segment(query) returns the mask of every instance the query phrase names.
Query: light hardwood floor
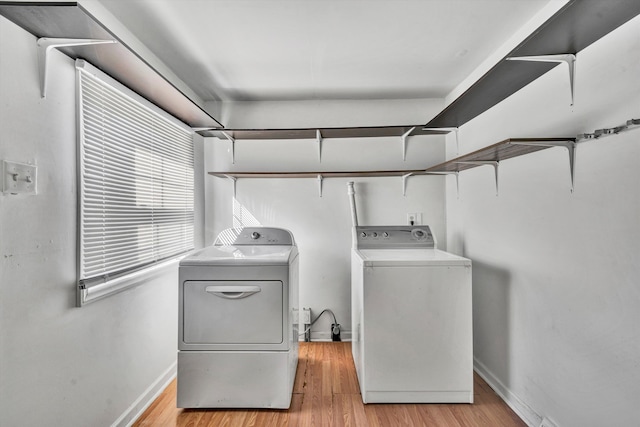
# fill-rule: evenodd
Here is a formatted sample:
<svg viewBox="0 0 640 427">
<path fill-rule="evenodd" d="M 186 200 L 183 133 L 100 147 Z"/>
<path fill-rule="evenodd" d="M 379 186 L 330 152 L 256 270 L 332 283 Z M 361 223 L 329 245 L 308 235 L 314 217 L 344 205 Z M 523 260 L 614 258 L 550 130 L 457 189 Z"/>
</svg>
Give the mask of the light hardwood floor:
<svg viewBox="0 0 640 427">
<path fill-rule="evenodd" d="M 133 427 L 152 426 L 156 427 L 281 426 L 346 426 L 369 427 L 418 426 L 527 426 L 479 376 L 474 377 L 474 404 L 363 404 L 360 395 L 349 343 L 334 343 L 314 342 L 300 344 L 299 362 L 290 410 L 251 409 L 247 410 L 197 410 L 176 408 L 176 383 L 175 379 L 135 423 Z"/>
</svg>

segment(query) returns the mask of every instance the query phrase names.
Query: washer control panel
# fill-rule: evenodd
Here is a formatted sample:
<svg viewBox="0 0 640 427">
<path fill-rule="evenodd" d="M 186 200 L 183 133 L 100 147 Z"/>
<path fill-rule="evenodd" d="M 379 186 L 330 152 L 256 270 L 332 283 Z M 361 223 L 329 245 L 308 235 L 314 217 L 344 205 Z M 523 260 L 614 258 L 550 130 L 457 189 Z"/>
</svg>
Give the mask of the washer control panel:
<svg viewBox="0 0 640 427">
<path fill-rule="evenodd" d="M 431 231 L 429 225 L 418 225 L 414 226 L 356 226 L 357 249 L 427 249 L 436 247 L 435 237 Z"/>
<path fill-rule="evenodd" d="M 214 244 L 218 246 L 227 245 L 232 245 L 236 246 L 245 245 L 282 245 L 289 246 L 296 245 L 292 233 L 285 229 L 265 227 L 246 227 L 244 228 L 230 228 L 223 231 L 219 234 Z"/>
</svg>

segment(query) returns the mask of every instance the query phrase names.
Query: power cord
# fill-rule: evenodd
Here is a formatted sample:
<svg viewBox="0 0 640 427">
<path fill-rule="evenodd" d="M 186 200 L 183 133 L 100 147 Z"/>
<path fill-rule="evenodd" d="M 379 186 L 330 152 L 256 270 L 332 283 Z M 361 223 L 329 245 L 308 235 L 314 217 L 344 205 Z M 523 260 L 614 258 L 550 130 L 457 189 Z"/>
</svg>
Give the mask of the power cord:
<svg viewBox="0 0 640 427">
<path fill-rule="evenodd" d="M 301 333 L 298 335 L 301 336 L 307 334 L 311 329 L 311 328 L 320 318 L 326 311 L 331 314 L 334 322 L 331 327 L 332 341 L 341 341 L 340 335 L 341 327 L 338 323 L 335 314 L 329 309 L 325 309 L 313 320 L 312 320 L 308 327 Z"/>
</svg>

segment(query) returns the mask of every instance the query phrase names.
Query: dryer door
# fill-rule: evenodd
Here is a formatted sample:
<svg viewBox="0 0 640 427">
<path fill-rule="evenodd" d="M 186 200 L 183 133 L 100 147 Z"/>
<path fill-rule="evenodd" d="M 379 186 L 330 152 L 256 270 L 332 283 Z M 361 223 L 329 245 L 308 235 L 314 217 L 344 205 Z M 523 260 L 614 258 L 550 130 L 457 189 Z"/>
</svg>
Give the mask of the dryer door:
<svg viewBox="0 0 640 427">
<path fill-rule="evenodd" d="M 185 344 L 219 344 L 223 346 L 254 344 L 283 344 L 283 282 L 277 281 L 184 281 L 183 312 L 183 340 Z"/>
</svg>

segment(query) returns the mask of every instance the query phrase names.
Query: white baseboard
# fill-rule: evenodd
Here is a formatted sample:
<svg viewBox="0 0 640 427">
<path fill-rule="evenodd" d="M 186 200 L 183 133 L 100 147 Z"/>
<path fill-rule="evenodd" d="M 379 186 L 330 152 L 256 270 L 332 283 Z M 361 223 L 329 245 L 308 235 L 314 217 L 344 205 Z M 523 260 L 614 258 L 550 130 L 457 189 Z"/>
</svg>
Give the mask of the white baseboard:
<svg viewBox="0 0 640 427">
<path fill-rule="evenodd" d="M 117 420 L 113 423 L 111 427 L 129 427 L 133 424 L 164 390 L 175 377 L 177 372 L 177 362 L 174 362 L 166 371 L 151 384 Z"/>
<path fill-rule="evenodd" d="M 484 379 L 487 383 L 503 400 L 529 427 L 538 427 L 542 421 L 542 417 L 526 404 L 498 379 L 484 364 L 474 357 L 474 369 L 478 375 Z"/>
</svg>

